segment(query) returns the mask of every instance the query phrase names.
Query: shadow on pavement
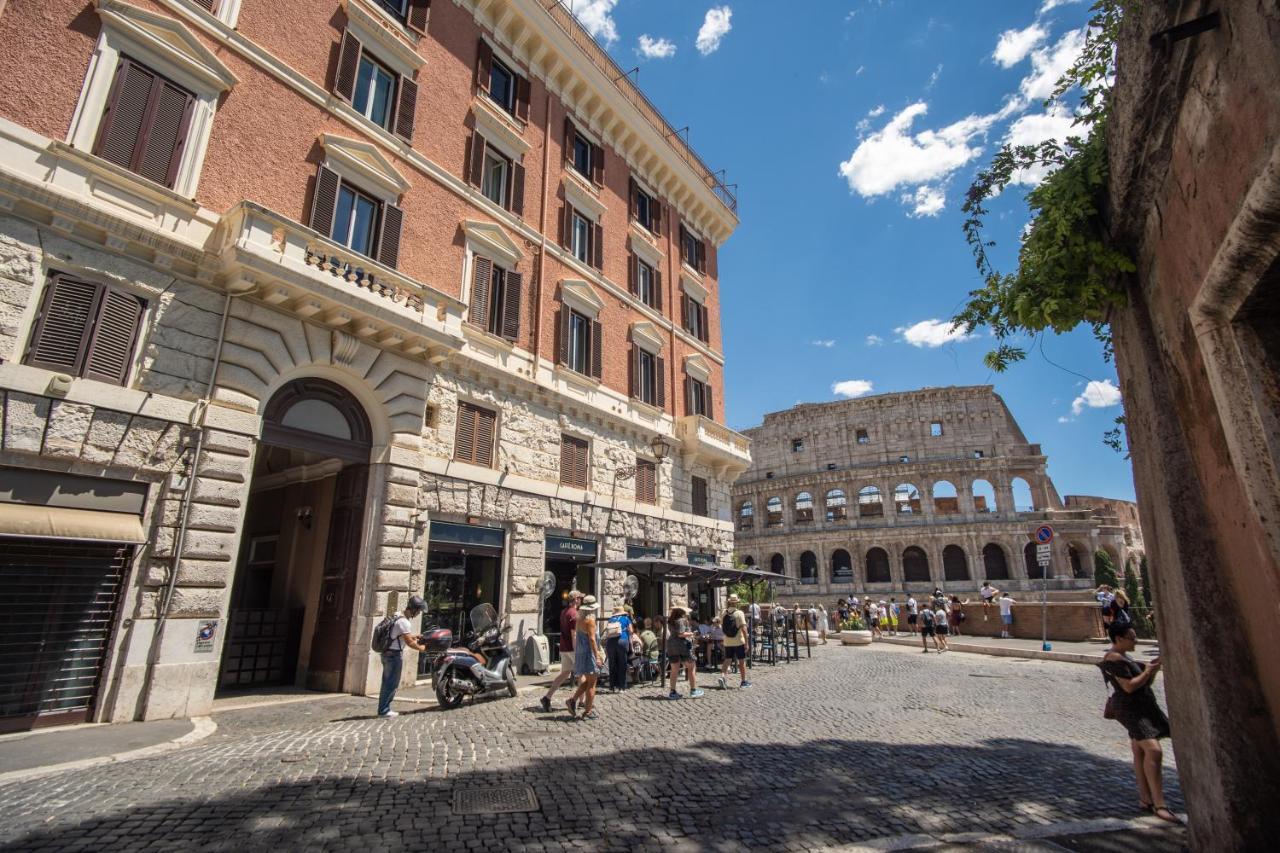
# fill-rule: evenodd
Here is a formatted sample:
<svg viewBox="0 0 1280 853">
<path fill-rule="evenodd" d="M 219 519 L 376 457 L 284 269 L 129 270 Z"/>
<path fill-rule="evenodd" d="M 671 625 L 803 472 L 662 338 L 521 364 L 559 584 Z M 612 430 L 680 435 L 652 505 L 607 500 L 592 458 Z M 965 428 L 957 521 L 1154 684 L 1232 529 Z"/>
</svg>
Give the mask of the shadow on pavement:
<svg viewBox="0 0 1280 853">
<path fill-rule="evenodd" d="M 849 844 L 889 836 L 967 832 L 1011 833 L 1039 824 L 1137 815 L 1131 766 L 1073 747 L 1019 739 L 997 739 L 975 744 L 944 743 L 928 745 L 825 739 L 785 745 L 706 741 L 680 749 L 638 745 L 628 749 L 588 722 L 575 724 L 581 754 L 530 758 L 516 746 L 495 761 L 507 768 L 451 771 L 448 776 L 394 781 L 378 777 L 386 770 L 352 767 L 352 777 L 318 775 L 303 764 L 280 768 L 302 779 L 264 783 L 241 779 L 231 769 L 196 796 L 144 803 L 72 824 L 73 816 L 61 815 L 58 826 L 8 840 L 6 849 L 128 849 L 154 844 L 161 849 L 218 850 L 332 848 L 460 849 L 474 846 L 521 851 L 573 845 L 595 850 L 732 851 Z M 451 814 L 454 790 L 521 784 L 533 786 L 540 805 L 534 812 L 470 817 Z M 1174 773 L 1166 775 L 1171 807 L 1182 809 Z"/>
</svg>

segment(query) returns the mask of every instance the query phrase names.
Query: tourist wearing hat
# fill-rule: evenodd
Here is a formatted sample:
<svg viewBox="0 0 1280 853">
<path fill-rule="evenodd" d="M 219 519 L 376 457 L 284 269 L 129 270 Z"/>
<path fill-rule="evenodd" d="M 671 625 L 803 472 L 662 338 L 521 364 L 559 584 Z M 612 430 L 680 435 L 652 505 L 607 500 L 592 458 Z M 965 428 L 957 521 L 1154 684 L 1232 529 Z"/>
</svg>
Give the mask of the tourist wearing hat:
<svg viewBox="0 0 1280 853">
<path fill-rule="evenodd" d="M 735 661 L 741 678 L 740 688 L 748 688 L 752 683 L 747 679 L 746 660 L 749 627 L 744 613 L 739 608 L 740 600 L 738 595 L 732 594 L 727 599 L 726 608 L 721 618 L 721 629 L 724 635 L 724 657 L 721 664 L 721 675 L 718 682 L 720 689 L 725 689 L 729 666 Z"/>
<path fill-rule="evenodd" d="M 620 603 L 614 606 L 612 614 L 604 628 L 606 659 L 608 663 L 610 689 L 614 692 L 625 690 L 627 686 L 627 660 L 630 647 L 632 628 L 632 620 L 623 605 Z"/>
<path fill-rule="evenodd" d="M 543 711 L 550 712 L 552 699 L 555 693 L 573 674 L 573 656 L 579 605 L 583 599 L 583 593 L 573 588 L 568 594 L 566 604 L 561 613 L 560 620 L 560 632 L 558 646 L 561 669 L 540 701 Z"/>
<path fill-rule="evenodd" d="M 566 704 L 572 718 L 577 719 L 577 706 L 579 701 L 583 702 L 582 720 L 593 720 L 597 718 L 593 708 L 598 675 L 604 662 L 603 655 L 596 638 L 598 604 L 594 596 L 586 595 L 579 606 L 576 629 L 573 674 L 580 678 L 578 688 Z"/>
<path fill-rule="evenodd" d="M 396 614 L 389 635 L 388 645 L 381 655 L 383 671 L 378 706 L 378 717 L 393 718 L 399 714 L 390 707 L 399 685 L 403 666 L 403 650 L 406 646 L 421 652 L 426 651 L 426 647 L 420 643 L 421 637 L 412 633 L 412 627 L 409 620 L 416 617 L 425 610 L 426 604 L 420 596 L 411 595 L 402 613 Z"/>
</svg>

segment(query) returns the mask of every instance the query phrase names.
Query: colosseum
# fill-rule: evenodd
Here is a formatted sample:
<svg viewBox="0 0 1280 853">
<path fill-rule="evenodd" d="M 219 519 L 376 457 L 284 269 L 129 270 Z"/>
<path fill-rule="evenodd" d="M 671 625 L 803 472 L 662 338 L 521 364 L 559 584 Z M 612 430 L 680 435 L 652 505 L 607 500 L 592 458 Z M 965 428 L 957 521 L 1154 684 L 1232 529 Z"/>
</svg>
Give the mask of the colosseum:
<svg viewBox="0 0 1280 853">
<path fill-rule="evenodd" d="M 753 463 L 732 488 L 738 560 L 788 577 L 778 599 L 788 603 L 828 595 L 942 588 L 950 592 L 975 591 L 985 579 L 1002 589 L 1041 589 L 1041 580 L 1059 595 L 1092 587 L 1094 553 L 1105 549 L 1119 568 L 1142 550 L 1135 514 L 1130 525 L 1116 518 L 1118 508 L 1128 502 L 1097 498 L 1062 500 L 1046 471 L 1047 459 L 1040 446 L 1029 442 L 999 395 L 989 386 L 931 388 L 829 403 L 803 404 L 766 416 L 761 426 L 745 431 L 752 441 Z M 1037 564 L 1032 532 L 1044 522 L 1052 525 L 1057 534 L 1046 579 Z"/>
</svg>

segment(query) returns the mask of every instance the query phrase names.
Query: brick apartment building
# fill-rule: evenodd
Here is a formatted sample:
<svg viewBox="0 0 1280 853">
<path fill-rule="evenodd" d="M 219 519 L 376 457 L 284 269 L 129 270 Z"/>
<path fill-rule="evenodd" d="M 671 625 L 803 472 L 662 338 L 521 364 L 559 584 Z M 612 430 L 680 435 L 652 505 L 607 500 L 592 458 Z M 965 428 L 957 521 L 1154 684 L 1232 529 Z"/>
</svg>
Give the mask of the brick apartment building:
<svg viewBox="0 0 1280 853">
<path fill-rule="evenodd" d="M 543 620 L 554 634 L 562 593 L 575 584 L 610 600 L 622 579 L 582 568 L 595 560 L 654 554 L 705 562 L 724 561 L 733 549 L 728 486 L 749 462 L 747 439 L 724 427 L 717 253 L 737 224 L 735 199 L 562 7 L 543 0 L 10 0 L 0 9 L 0 281 L 0 537 L 0 729 L 63 721 L 151 719 L 207 713 L 216 690 L 279 683 L 364 694 L 380 675 L 367 641 L 373 622 L 414 592 L 427 596 L 432 620 L 458 628 L 471 606 L 488 601 L 510 614 L 517 643 Z M 664 607 L 666 590 L 644 586 L 634 601 L 643 613 Z M 557 592 L 543 602 L 537 583 L 548 570 L 557 577 Z"/>
</svg>

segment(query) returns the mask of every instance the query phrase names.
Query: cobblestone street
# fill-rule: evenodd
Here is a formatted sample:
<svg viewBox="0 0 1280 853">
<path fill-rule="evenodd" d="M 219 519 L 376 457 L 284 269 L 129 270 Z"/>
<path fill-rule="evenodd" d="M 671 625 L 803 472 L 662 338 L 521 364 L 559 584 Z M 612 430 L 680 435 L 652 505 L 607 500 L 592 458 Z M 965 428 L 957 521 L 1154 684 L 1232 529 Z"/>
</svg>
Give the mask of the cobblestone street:
<svg viewBox="0 0 1280 853">
<path fill-rule="evenodd" d="M 1100 718 L 1105 691 L 1094 666 L 959 654 L 925 655 L 906 647 L 845 648 L 829 644 L 798 664 L 755 668 L 753 689 L 718 691 L 710 676 L 701 700 L 667 701 L 651 686 L 600 698 L 598 721 L 570 723 L 566 711 L 543 715 L 532 692 L 446 712 L 403 704 L 398 720 L 373 719 L 374 701 L 340 697 L 219 714 L 217 733 L 197 745 L 164 755 L 0 786 L 1 841 L 8 850 L 124 849 L 225 850 L 324 848 L 360 849 L 660 850 L 820 849 L 891 837 L 966 833 L 1007 834 L 1038 825 L 1137 815 L 1128 743 L 1121 725 Z M 535 811 L 473 818 L 452 814 L 454 790 L 523 783 L 533 786 L 540 806 Z M 1182 809 L 1170 747 L 1165 778 L 1171 807 Z"/>
</svg>

